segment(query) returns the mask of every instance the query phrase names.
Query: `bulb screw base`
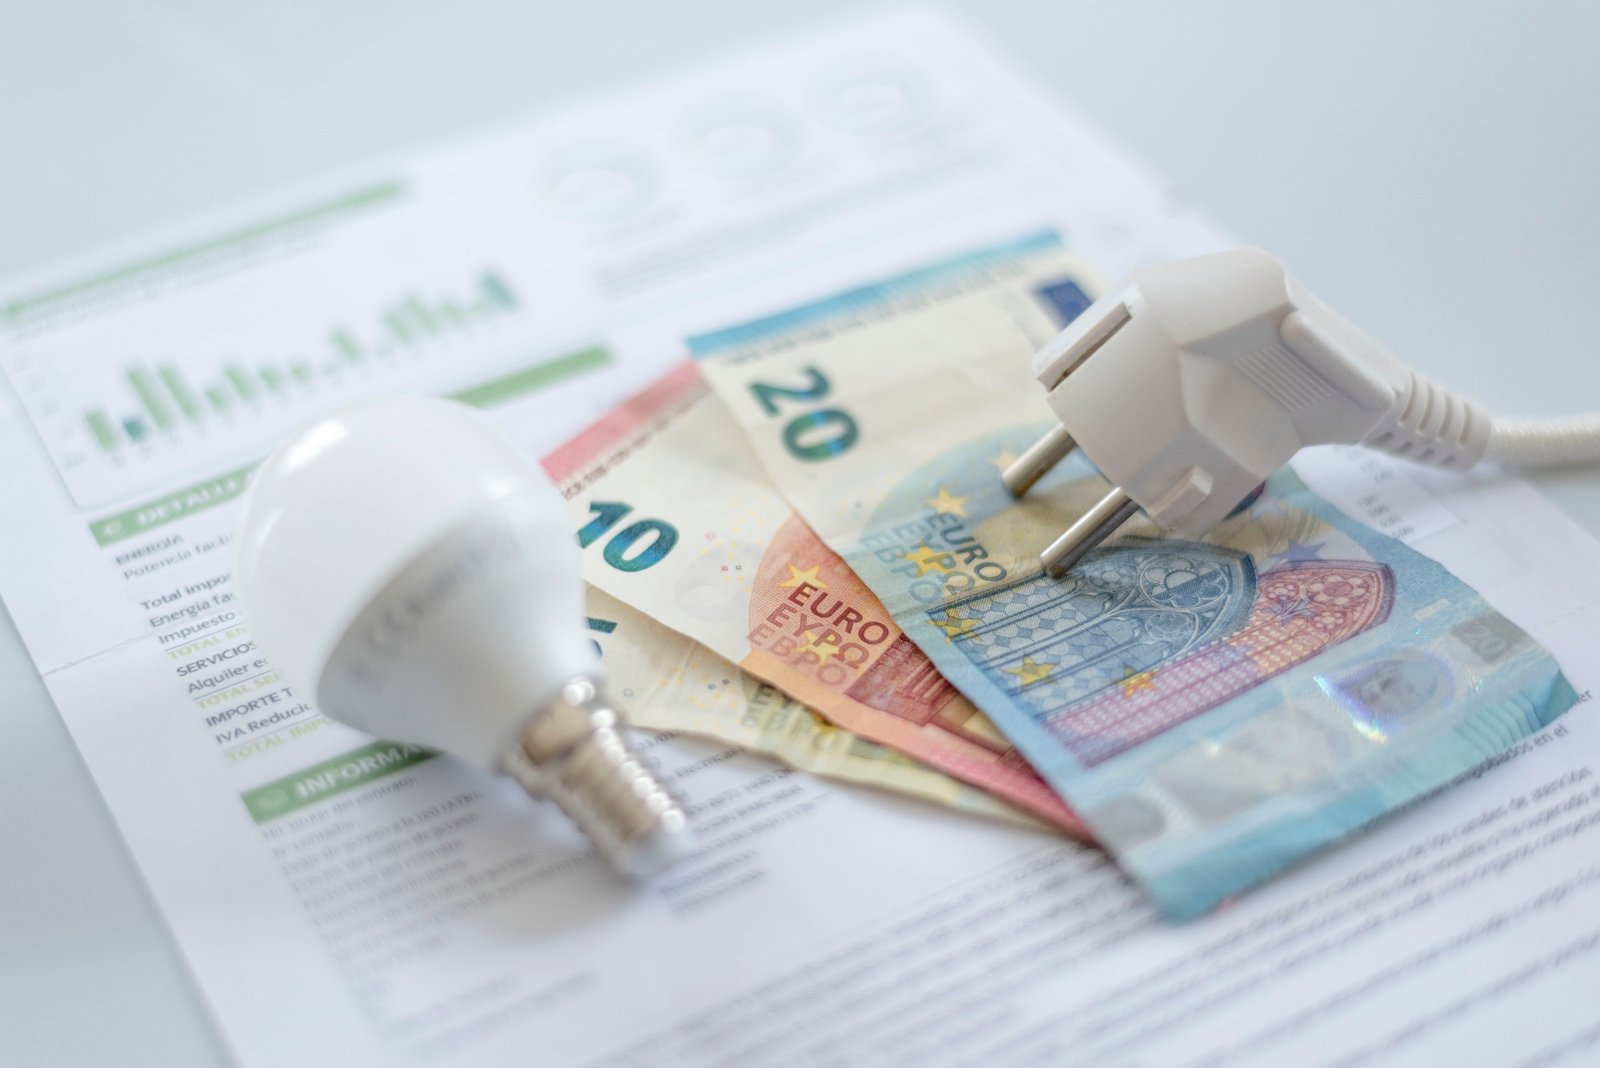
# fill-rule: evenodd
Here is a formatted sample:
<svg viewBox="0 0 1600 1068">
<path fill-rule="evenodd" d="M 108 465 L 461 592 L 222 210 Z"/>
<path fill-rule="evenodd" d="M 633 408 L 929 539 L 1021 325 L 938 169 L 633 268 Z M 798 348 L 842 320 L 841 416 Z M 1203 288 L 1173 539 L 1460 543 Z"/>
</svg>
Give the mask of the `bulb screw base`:
<svg viewBox="0 0 1600 1068">
<path fill-rule="evenodd" d="M 694 839 L 687 815 L 645 765 L 632 753 L 622 729 L 624 719 L 592 678 L 577 678 L 567 681 L 550 701 L 531 715 L 505 761 L 506 769 L 535 797 L 554 801 L 589 837 L 600 853 L 618 870 L 636 877 L 661 871 L 689 852 Z"/>
</svg>

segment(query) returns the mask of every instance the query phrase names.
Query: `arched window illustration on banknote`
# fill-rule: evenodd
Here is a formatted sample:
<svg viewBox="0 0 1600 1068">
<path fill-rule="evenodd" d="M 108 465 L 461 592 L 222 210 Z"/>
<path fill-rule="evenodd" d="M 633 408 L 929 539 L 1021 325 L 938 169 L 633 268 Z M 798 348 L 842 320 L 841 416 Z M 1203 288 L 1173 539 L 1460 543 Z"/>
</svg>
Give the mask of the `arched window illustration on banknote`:
<svg viewBox="0 0 1600 1068">
<path fill-rule="evenodd" d="M 954 615 L 976 623 L 950 635 L 951 641 L 994 683 L 1017 698 L 1089 768 L 1227 701 L 1331 647 L 1385 621 L 1394 601 L 1393 575 L 1385 565 L 1350 560 L 1289 561 L 1258 575 L 1249 555 L 1224 547 L 1183 542 L 1132 539 L 1089 557 L 1062 581 L 1034 573 L 945 604 L 929 615 L 934 621 Z"/>
</svg>

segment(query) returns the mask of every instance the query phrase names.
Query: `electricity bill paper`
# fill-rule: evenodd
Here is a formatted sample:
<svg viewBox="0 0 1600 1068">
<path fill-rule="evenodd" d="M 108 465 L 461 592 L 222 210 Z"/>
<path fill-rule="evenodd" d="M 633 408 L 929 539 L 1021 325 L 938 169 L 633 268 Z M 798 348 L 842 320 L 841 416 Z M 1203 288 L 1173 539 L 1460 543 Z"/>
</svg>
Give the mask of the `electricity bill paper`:
<svg viewBox="0 0 1600 1068">
<path fill-rule="evenodd" d="M 1166 924 L 1106 855 L 1043 829 L 813 776 L 727 744 L 655 730 L 639 746 L 694 813 L 702 844 L 685 866 L 636 889 L 608 874 L 560 815 L 447 758 L 329 723 L 256 652 L 231 578 L 230 537 L 250 471 L 278 438 L 314 415 L 362 397 L 403 390 L 454 396 L 479 406 L 539 457 L 687 358 L 684 340 L 1044 230 L 1103 277 L 1224 243 L 1074 119 L 1029 90 L 962 27 L 923 13 L 897 13 L 851 24 L 532 124 L 359 173 L 0 288 L 0 491 L 11 505 L 0 592 L 135 856 L 232 1051 L 243 1064 L 981 1064 L 1586 1063 L 1599 1042 L 1591 993 L 1600 982 L 1600 731 L 1587 704 L 1600 632 L 1600 546 L 1526 486 L 1490 473 L 1454 480 L 1325 449 L 1296 461 L 1296 475 L 1325 500 L 1437 561 L 1554 657 L 1577 692 L 1579 705 L 1440 793 L 1190 924 Z M 593 608 L 620 674 L 651 675 L 647 651 L 617 643 L 629 621 Z M 805 745 L 763 720 L 769 752 Z M 678 551 L 721 530 L 682 528 Z"/>
</svg>

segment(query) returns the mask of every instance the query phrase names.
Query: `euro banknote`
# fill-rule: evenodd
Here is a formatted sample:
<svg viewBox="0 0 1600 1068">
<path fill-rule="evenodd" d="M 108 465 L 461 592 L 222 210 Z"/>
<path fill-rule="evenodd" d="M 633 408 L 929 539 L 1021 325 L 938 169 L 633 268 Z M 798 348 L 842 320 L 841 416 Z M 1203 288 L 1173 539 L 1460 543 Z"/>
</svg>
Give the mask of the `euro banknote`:
<svg viewBox="0 0 1600 1068">
<path fill-rule="evenodd" d="M 593 586 L 696 641 L 823 715 L 829 722 L 975 786 L 1079 838 L 1087 836 L 1081 823 L 983 715 L 947 682 L 847 566 L 820 542 L 770 485 L 726 409 L 711 394 L 693 363 L 685 363 L 549 455 L 543 462 L 576 511 L 586 579 Z"/>
<path fill-rule="evenodd" d="M 1045 825 L 988 794 L 888 748 L 837 727 L 769 684 L 754 679 L 720 656 L 592 586 L 588 593 L 589 627 L 606 666 L 609 684 L 618 696 L 630 723 L 636 727 L 696 735 L 768 755 L 793 767 L 827 778 L 881 789 L 988 818 L 1044 829 Z"/>
<path fill-rule="evenodd" d="M 1285 470 L 1261 494 L 1201 542 L 1167 539 L 1141 516 L 1055 581 L 1039 567 L 1039 550 L 1109 489 L 1081 455 L 1061 465 L 1020 501 L 1006 494 L 999 472 L 1054 422 L 1030 373 L 1031 353 L 1088 303 L 1096 283 L 1091 269 L 1036 237 L 691 341 L 691 349 L 777 486 L 826 543 L 844 558 L 934 664 L 1002 729 L 1172 918 L 1190 917 L 1471 770 L 1566 710 L 1575 695 L 1549 654 L 1441 566 L 1338 512 Z M 810 639 L 817 646 L 848 642 L 849 635 L 823 626 Z"/>
</svg>

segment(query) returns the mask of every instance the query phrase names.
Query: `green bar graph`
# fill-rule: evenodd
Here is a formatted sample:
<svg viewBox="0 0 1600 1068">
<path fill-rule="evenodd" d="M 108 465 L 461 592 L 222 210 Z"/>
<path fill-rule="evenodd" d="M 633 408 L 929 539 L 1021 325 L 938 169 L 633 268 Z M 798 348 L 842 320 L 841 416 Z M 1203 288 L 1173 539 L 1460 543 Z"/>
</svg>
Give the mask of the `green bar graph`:
<svg viewBox="0 0 1600 1068">
<path fill-rule="evenodd" d="M 196 396 L 178 370 L 170 365 L 163 365 L 158 370 L 159 377 L 185 417 L 192 421 L 199 421 L 204 414 Z"/>
<path fill-rule="evenodd" d="M 173 425 L 173 418 L 160 395 L 154 380 L 147 371 L 141 368 L 132 368 L 127 371 L 127 379 L 149 417 L 159 430 L 170 430 Z"/>
<path fill-rule="evenodd" d="M 119 444 L 119 440 L 115 426 L 104 411 L 97 409 L 85 412 L 85 420 L 98 445 L 104 450 L 114 450 Z"/>
<path fill-rule="evenodd" d="M 347 369 L 390 366 L 388 359 L 373 363 L 372 356 L 397 355 L 400 349 L 423 348 L 505 316 L 520 307 L 517 296 L 498 273 L 485 270 L 472 285 L 450 294 L 403 291 L 382 304 L 363 322 L 329 323 L 323 344 L 280 361 L 267 360 L 251 370 L 236 360 L 214 364 L 208 374 L 185 362 L 131 363 L 121 369 L 133 400 L 89 408 L 82 413 L 82 424 L 98 450 L 113 454 L 131 444 L 147 443 L 154 435 L 178 432 L 185 425 L 203 426 L 207 419 L 257 410 L 269 396 L 285 401 L 304 392 L 343 388 Z M 481 405 L 498 403 L 610 362 L 605 349 L 592 348 L 507 375 L 457 394 L 462 399 Z"/>
</svg>

